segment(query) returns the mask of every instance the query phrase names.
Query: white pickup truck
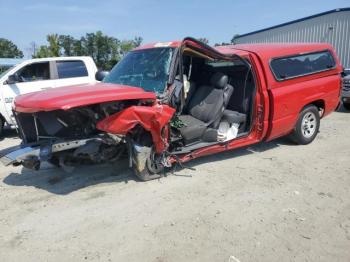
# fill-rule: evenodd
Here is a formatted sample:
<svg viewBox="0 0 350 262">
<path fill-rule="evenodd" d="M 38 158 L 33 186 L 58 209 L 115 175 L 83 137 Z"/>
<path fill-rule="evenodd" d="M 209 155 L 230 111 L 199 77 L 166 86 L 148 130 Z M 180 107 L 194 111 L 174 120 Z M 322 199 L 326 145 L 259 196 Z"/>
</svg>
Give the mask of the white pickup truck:
<svg viewBox="0 0 350 262">
<path fill-rule="evenodd" d="M 32 92 L 58 87 L 75 85 L 96 82 L 95 76 L 97 72 L 97 68 L 92 58 L 90 57 L 57 57 L 53 58 L 31 59 L 18 64 L 15 66 L 0 74 L 0 136 L 4 127 L 14 128 L 16 123 L 12 113 L 12 105 L 16 96 Z"/>
</svg>

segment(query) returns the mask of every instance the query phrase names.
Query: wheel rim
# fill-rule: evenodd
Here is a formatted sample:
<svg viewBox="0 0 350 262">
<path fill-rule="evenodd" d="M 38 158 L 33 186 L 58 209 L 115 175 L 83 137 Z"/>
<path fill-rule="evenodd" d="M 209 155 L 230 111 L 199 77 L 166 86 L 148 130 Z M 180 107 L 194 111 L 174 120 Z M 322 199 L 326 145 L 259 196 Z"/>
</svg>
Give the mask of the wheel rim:
<svg viewBox="0 0 350 262">
<path fill-rule="evenodd" d="M 158 173 L 162 170 L 162 166 L 159 162 L 157 158 L 156 160 L 157 157 L 155 152 L 153 148 L 150 155 L 150 156 L 147 162 L 148 162 L 148 167 L 152 173 Z"/>
<path fill-rule="evenodd" d="M 301 126 L 302 133 L 305 138 L 309 138 L 313 136 L 316 130 L 316 126 L 317 124 L 316 120 L 316 116 L 313 112 L 309 112 L 305 114 L 302 120 L 302 128 Z"/>
</svg>

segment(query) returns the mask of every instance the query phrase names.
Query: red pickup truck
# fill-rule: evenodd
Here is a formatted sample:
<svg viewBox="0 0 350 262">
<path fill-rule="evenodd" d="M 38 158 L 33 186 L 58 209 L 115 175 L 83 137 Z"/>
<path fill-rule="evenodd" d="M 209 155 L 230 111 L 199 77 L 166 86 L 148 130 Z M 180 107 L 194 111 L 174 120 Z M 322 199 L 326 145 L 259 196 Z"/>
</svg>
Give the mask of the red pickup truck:
<svg viewBox="0 0 350 262">
<path fill-rule="evenodd" d="M 38 170 L 43 160 L 64 168 L 78 164 L 90 163 L 113 162 L 122 157 L 128 157 L 130 165 L 141 180 L 148 180 L 160 177 L 166 169 L 177 163 L 181 164 L 195 158 L 241 147 L 287 135 L 299 144 L 308 144 L 314 140 L 319 130 L 320 119 L 336 109 L 340 101 L 342 68 L 332 47 L 327 44 L 269 44 L 235 45 L 213 48 L 192 38 L 186 38 L 181 41 L 150 44 L 137 48 L 126 55 L 112 70 L 101 83 L 60 88 L 18 96 L 16 100 L 14 109 L 20 135 L 23 141 L 20 146 L 0 151 L 1 161 L 5 164 L 21 165 Z"/>
</svg>

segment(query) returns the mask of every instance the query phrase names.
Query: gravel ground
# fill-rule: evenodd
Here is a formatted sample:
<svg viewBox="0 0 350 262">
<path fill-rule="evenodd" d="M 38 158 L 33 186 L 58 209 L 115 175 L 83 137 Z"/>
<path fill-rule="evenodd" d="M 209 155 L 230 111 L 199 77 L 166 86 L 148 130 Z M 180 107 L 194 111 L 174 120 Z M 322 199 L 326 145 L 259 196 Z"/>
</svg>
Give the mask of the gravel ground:
<svg viewBox="0 0 350 262">
<path fill-rule="evenodd" d="M 124 162 L 114 166 L 93 166 L 78 168 L 71 175 L 49 166 L 36 173 L 19 167 L 0 167 L 0 261 L 206 261 L 270 261 L 350 261 L 350 113 L 337 112 L 322 120 L 320 133 L 312 144 L 305 146 L 295 146 L 284 138 L 268 143 L 263 143 L 246 148 L 202 158 L 188 163 L 197 170 L 182 169 L 165 178 L 144 183 L 134 180 Z M 14 133 L 8 132 L 6 137 L 0 141 L 0 149 L 19 143 Z"/>
</svg>

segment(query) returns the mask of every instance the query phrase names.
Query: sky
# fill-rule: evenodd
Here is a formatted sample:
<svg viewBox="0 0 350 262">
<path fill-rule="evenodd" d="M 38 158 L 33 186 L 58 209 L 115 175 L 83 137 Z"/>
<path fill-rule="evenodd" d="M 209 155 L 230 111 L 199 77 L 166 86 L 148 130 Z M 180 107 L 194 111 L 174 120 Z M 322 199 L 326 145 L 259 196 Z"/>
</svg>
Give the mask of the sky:
<svg viewBox="0 0 350 262">
<path fill-rule="evenodd" d="M 32 0 L 0 0 L 0 38 L 6 38 L 14 42 L 25 54 L 29 54 L 30 43 L 34 42 L 39 45 L 46 43 L 46 35 L 51 33 L 68 34 L 79 38 L 89 32 L 100 30 L 104 33 L 119 39 L 130 39 L 136 36 L 140 36 L 144 39 L 143 43 L 152 42 L 178 40 L 188 36 L 208 38 L 211 44 L 229 42 L 234 34 L 242 34 L 337 8 L 350 7 L 350 0 L 301 0 L 285 1 L 267 0 L 263 1 L 253 0 L 169 0 L 131 0 L 127 1 L 115 0 L 96 1 L 88 0 L 48 0 L 44 1 Z"/>
</svg>

